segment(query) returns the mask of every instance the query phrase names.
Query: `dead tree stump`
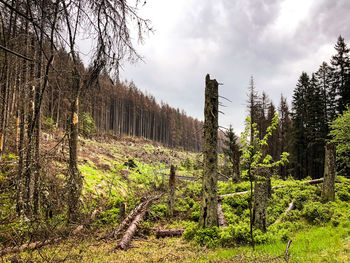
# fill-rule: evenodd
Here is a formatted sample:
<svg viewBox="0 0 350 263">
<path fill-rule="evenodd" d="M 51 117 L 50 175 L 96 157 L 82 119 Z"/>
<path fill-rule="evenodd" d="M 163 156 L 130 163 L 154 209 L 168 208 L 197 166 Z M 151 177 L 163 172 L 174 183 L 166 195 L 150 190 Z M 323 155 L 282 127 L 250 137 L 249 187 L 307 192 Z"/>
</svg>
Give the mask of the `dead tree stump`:
<svg viewBox="0 0 350 263">
<path fill-rule="evenodd" d="M 205 80 L 206 84 L 205 93 L 205 102 L 204 115 L 205 119 L 204 124 L 204 140 L 203 153 L 204 157 L 203 159 L 204 163 L 202 187 L 202 195 L 200 216 L 199 221 L 199 225 L 202 227 L 218 226 L 217 203 L 217 182 L 218 178 L 217 169 L 217 153 L 218 131 L 218 83 L 215 79 L 211 80 L 208 73 Z"/>
<path fill-rule="evenodd" d="M 168 203 L 168 207 L 167 212 L 169 217 L 173 217 L 175 198 L 175 180 L 176 176 L 175 169 L 174 165 L 171 165 L 170 169 L 169 184 L 169 190 Z"/>
<path fill-rule="evenodd" d="M 254 207 L 253 211 L 254 225 L 260 229 L 264 231 L 266 231 L 267 213 L 266 214 L 267 208 L 267 204 L 269 196 L 271 192 L 270 177 L 270 172 L 268 168 L 263 167 L 259 167 L 257 170 L 257 174 L 255 182 L 254 197 Z"/>
<path fill-rule="evenodd" d="M 336 147 L 334 143 L 330 143 L 325 146 L 325 160 L 324 175 L 323 188 L 321 196 L 323 201 L 326 202 L 335 200 L 335 186 L 336 164 Z"/>
</svg>

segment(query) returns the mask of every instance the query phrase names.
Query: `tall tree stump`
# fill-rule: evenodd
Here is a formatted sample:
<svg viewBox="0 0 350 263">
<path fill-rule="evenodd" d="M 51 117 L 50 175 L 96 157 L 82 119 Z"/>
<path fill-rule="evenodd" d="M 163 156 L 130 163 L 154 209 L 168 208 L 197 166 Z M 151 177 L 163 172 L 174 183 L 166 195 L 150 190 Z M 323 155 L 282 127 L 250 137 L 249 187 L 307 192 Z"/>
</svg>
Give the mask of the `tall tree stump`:
<svg viewBox="0 0 350 263">
<path fill-rule="evenodd" d="M 204 163 L 202 185 L 202 195 L 200 216 L 199 221 L 199 225 L 202 227 L 207 227 L 218 226 L 217 203 L 217 181 L 218 177 L 217 170 L 217 153 L 218 131 L 218 83 L 215 79 L 211 80 L 208 73 L 205 80 L 206 84 L 205 93 L 205 102 L 204 115 L 205 119 L 204 124 L 204 140 L 203 153 L 204 157 L 203 159 Z"/>
<path fill-rule="evenodd" d="M 168 206 L 167 213 L 168 211 L 168 216 L 171 217 L 173 216 L 175 199 L 175 177 L 176 179 L 175 169 L 174 165 L 171 165 L 170 169 L 169 182 L 169 191 L 168 202 Z"/>
<path fill-rule="evenodd" d="M 253 209 L 254 213 L 253 217 L 254 219 L 254 225 L 260 229 L 266 232 L 267 212 L 266 214 L 267 208 L 267 204 L 269 197 L 271 193 L 271 189 L 270 172 L 268 168 L 263 167 L 259 167 L 256 171 L 257 172 L 256 176 L 254 192 L 254 207 Z"/>
<path fill-rule="evenodd" d="M 325 160 L 324 175 L 323 188 L 321 196 L 323 201 L 326 202 L 335 200 L 335 186 L 336 164 L 336 147 L 334 143 L 330 143 L 325 146 Z"/>
</svg>

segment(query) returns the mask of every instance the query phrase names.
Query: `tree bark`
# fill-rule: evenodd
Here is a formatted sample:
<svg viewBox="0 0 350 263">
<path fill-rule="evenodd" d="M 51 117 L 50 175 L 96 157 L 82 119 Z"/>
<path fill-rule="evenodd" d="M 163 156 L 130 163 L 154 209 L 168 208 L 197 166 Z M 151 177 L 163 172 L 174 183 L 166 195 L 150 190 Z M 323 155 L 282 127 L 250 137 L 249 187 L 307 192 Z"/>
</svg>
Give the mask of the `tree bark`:
<svg viewBox="0 0 350 263">
<path fill-rule="evenodd" d="M 175 177 L 176 179 L 175 169 L 174 165 L 171 165 L 170 169 L 169 184 L 169 191 L 168 202 L 168 206 L 167 213 L 168 211 L 168 216 L 171 217 L 173 216 L 175 199 Z"/>
<path fill-rule="evenodd" d="M 207 227 L 218 226 L 217 203 L 217 182 L 218 178 L 217 169 L 217 161 L 218 125 L 218 83 L 215 79 L 211 81 L 208 73 L 206 77 L 205 100 L 205 104 L 204 115 L 205 119 L 204 128 L 204 165 L 202 187 L 202 195 L 200 216 L 199 221 L 199 225 L 204 228 Z"/>
<path fill-rule="evenodd" d="M 324 202 L 333 201 L 335 200 L 335 190 L 334 186 L 335 186 L 336 164 L 336 147 L 334 143 L 330 143 L 325 146 L 326 150 L 325 151 L 325 162 L 324 175 L 323 188 L 321 196 Z"/>
<path fill-rule="evenodd" d="M 152 200 L 148 200 L 150 201 L 147 201 L 141 211 L 135 218 L 123 236 L 123 237 L 116 247 L 114 248 L 117 249 L 126 250 L 129 246 L 132 239 L 139 225 L 145 216 L 148 208 L 149 208 L 152 203 Z"/>
<path fill-rule="evenodd" d="M 266 231 L 267 213 L 267 203 L 269 196 L 271 192 L 270 182 L 269 177 L 270 179 L 270 172 L 268 168 L 263 167 L 259 167 L 257 170 L 257 174 L 255 182 L 254 197 L 253 221 L 255 226 L 264 231 Z"/>
</svg>

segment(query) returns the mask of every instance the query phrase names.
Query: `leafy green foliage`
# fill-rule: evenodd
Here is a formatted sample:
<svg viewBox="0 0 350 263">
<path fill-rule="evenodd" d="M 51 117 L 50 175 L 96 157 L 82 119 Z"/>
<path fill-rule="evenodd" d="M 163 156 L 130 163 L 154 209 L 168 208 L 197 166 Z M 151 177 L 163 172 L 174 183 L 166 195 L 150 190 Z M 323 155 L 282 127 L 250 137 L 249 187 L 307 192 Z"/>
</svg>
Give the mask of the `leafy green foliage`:
<svg viewBox="0 0 350 263">
<path fill-rule="evenodd" d="M 265 150 L 268 145 L 268 140 L 272 133 L 277 127 L 278 123 L 278 115 L 279 114 L 275 113 L 271 125 L 267 128 L 265 136 L 261 139 L 259 139 L 259 132 L 255 123 L 251 124 L 251 119 L 247 116 L 245 123 L 245 130 L 241 134 L 241 143 L 243 147 L 241 148 L 242 156 L 243 167 L 242 176 L 246 178 L 249 177 L 248 174 L 251 168 L 253 170 L 259 167 L 269 167 L 267 168 L 277 167 L 280 165 L 284 165 L 288 160 L 289 153 L 283 152 L 279 161 L 273 161 L 272 156 L 265 153 Z M 253 140 L 252 142 L 248 139 L 252 132 L 253 136 Z"/>
<path fill-rule="evenodd" d="M 348 107 L 347 110 L 330 124 L 331 129 L 330 134 L 332 137 L 332 142 L 336 143 L 337 162 L 340 174 L 345 175 L 349 174 L 350 170 L 350 107 Z"/>
</svg>

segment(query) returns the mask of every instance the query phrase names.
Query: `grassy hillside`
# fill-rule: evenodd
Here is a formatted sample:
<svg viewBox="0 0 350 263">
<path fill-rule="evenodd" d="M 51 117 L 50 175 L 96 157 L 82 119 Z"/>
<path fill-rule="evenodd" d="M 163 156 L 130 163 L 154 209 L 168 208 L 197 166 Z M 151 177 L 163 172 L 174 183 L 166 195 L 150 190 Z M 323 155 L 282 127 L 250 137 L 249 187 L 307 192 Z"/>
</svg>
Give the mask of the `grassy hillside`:
<svg viewBox="0 0 350 263">
<path fill-rule="evenodd" d="M 232 197 L 226 197 L 221 201 L 226 221 L 230 225 L 226 228 L 199 229 L 197 225 L 199 214 L 201 163 L 200 154 L 165 148 L 151 141 L 127 137 L 122 139 L 109 137 L 92 140 L 84 139 L 80 140 L 79 168 L 84 178 L 81 221 L 84 228 L 77 236 L 71 233 L 78 225 L 67 225 L 65 215 L 64 194 L 66 167 L 67 147 L 52 150 L 48 155 L 44 169 L 43 187 L 49 189 L 47 196 L 43 196 L 47 205 L 42 208 L 47 216 L 32 224 L 17 219 L 13 211 L 13 193 L 10 186 L 15 172 L 15 156 L 8 156 L 2 167 L 1 184 L 1 213 L 0 240 L 3 248 L 33 241 L 59 237 L 64 239 L 37 250 L 23 252 L 17 255 L 7 254 L 1 259 L 5 262 L 66 262 L 285 262 L 283 256 L 287 241 L 291 239 L 289 262 L 350 262 L 350 180 L 338 177 L 337 180 L 345 182 L 336 184 L 336 201 L 322 205 L 320 196 L 322 184 L 310 185 L 290 179 L 285 181 L 273 177 L 272 185 L 286 185 L 286 187 L 274 190 L 268 208 L 268 229 L 266 233 L 255 229 L 256 251 L 250 248 L 249 225 L 248 194 Z M 119 224 L 122 204 L 126 203 L 126 213 L 130 212 L 142 199 L 156 193 L 163 193 L 162 197 L 152 205 L 128 251 L 114 251 L 117 240 L 99 240 L 99 237 L 110 231 Z M 171 163 L 177 166 L 177 175 L 199 178 L 195 181 L 178 179 L 176 183 L 176 195 L 175 212 L 172 218 L 167 217 L 167 200 L 168 170 Z M 229 181 L 218 183 L 219 195 L 249 190 L 249 183 L 243 181 L 237 185 Z M 185 228 L 182 238 L 155 239 L 154 231 L 161 228 Z M 45 150 L 52 149 L 58 141 L 50 140 L 45 143 Z M 295 209 L 284 215 L 290 201 L 294 201 Z M 280 222 L 274 223 L 279 218 Z"/>
</svg>

